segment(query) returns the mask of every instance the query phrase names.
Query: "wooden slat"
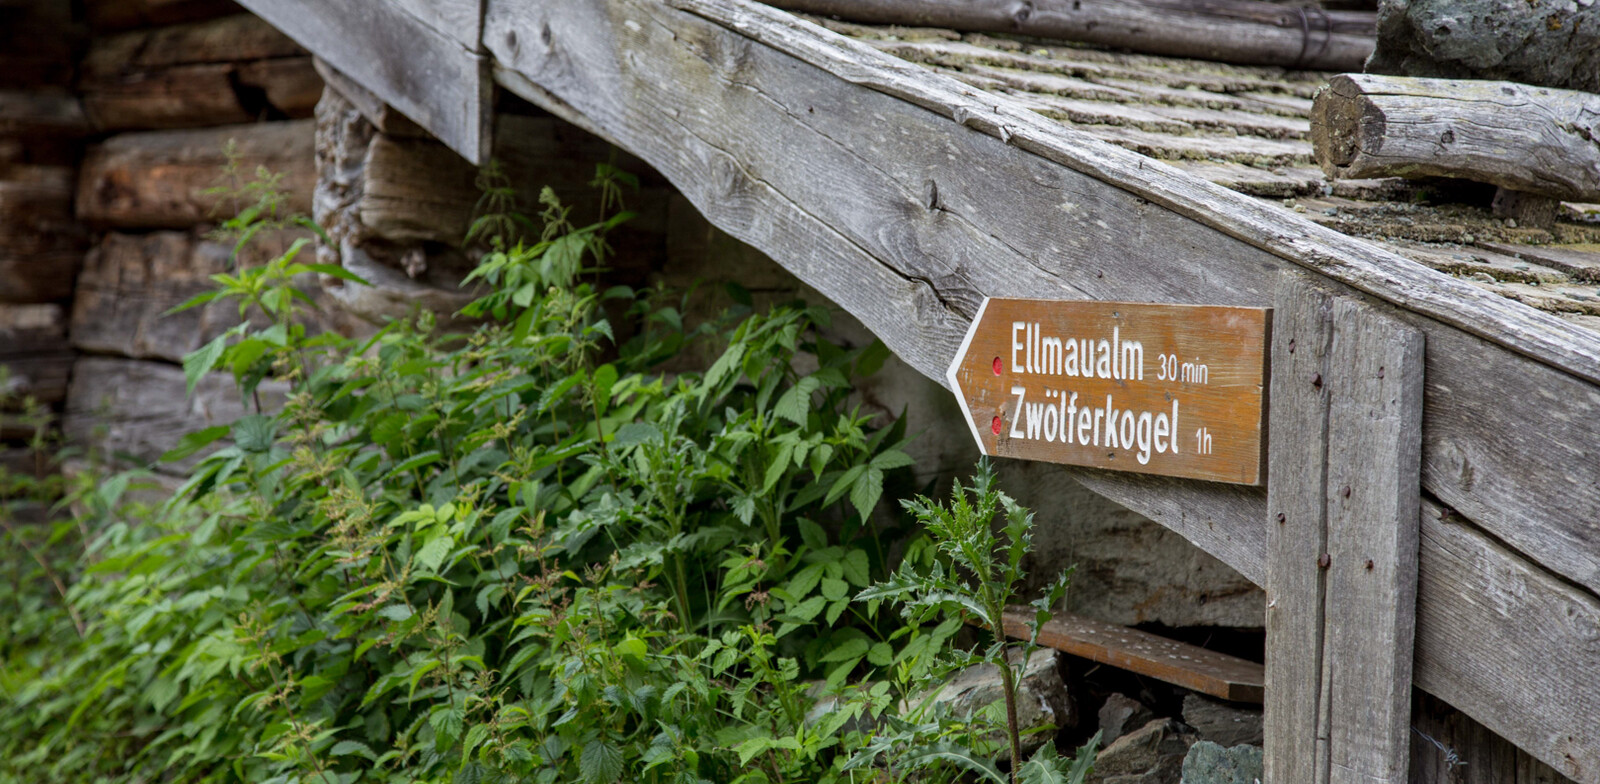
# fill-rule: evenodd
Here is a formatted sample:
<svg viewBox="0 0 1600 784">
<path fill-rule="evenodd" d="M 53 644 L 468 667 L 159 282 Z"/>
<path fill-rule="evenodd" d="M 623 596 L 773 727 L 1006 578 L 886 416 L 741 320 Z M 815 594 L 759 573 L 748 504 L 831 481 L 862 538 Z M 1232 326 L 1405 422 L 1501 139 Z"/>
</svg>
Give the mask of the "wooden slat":
<svg viewBox="0 0 1600 784">
<path fill-rule="evenodd" d="M 1333 339 L 1325 384 L 1329 389 L 1327 477 L 1324 484 L 1328 518 L 1323 676 L 1326 689 L 1330 784 L 1406 784 L 1408 772 L 1417 570 L 1420 448 L 1423 401 L 1423 335 L 1353 299 L 1341 298 L 1332 303 Z"/>
<path fill-rule="evenodd" d="M 1473 720 L 1439 700 L 1419 690 L 1414 693 L 1411 777 L 1416 784 L 1569 784 L 1570 779 L 1534 758 Z"/>
<path fill-rule="evenodd" d="M 1000 96 L 982 94 L 899 61 L 875 55 L 869 46 L 840 37 L 775 9 L 744 0 L 665 0 L 668 4 L 712 21 L 861 86 L 905 100 L 1037 155 L 1126 190 L 1216 230 L 1387 301 L 1424 314 L 1590 380 L 1600 382 L 1600 340 L 1576 334 L 1553 316 L 1521 307 L 1462 282 L 1443 279 L 1369 243 L 1283 215 L 1282 211 L 1186 176 L 1144 158 L 1101 145 L 1035 115 Z M 497 58 L 508 64 L 517 58 L 496 49 Z M 497 40 L 486 30 L 486 40 L 493 49 Z M 490 19 L 499 6 L 491 4 Z"/>
<path fill-rule="evenodd" d="M 1387 298 L 1439 313 L 1456 290 L 1439 275 L 1353 239 L 1312 228 L 1281 210 L 1240 218 L 1230 206 L 1243 197 L 1199 185 L 1155 162 L 1106 149 L 1055 125 L 1003 139 L 991 116 L 1000 97 L 971 95 L 916 66 L 888 64 L 803 24 L 780 22 L 830 44 L 783 45 L 825 66 L 820 69 L 717 25 L 645 0 L 551 0 L 538 6 L 493 2 L 484 38 L 499 63 L 498 80 L 526 99 L 639 155 L 669 178 L 719 227 L 762 250 L 861 319 L 910 364 L 936 379 L 948 365 L 983 294 L 1271 305 L 1270 273 L 1303 265 L 1389 292 Z M 1594 384 L 1556 367 L 1569 352 L 1543 340 L 1588 346 L 1566 324 L 1525 330 L 1538 340 L 1521 340 L 1519 320 L 1548 318 L 1511 302 L 1483 310 L 1472 296 L 1460 298 L 1448 323 L 1479 322 L 1474 331 L 1506 338 L 1498 345 L 1426 316 L 1401 314 L 1428 336 L 1424 471 L 1430 490 L 1456 505 L 1492 488 L 1476 517 L 1498 537 L 1517 535 L 1540 547 L 1540 561 L 1581 567 L 1598 548 L 1569 547 L 1600 519 L 1596 466 L 1568 459 L 1600 440 L 1600 416 L 1584 417 L 1585 406 L 1599 405 Z M 1099 492 L 1185 535 L 1259 584 L 1265 581 L 1265 494 L 1202 483 L 1086 471 L 1065 471 Z M 1439 680 L 1438 691 L 1494 729 L 1571 723 L 1540 700 L 1560 704 L 1576 684 L 1600 693 L 1600 666 L 1581 671 L 1534 659 L 1524 694 L 1507 702 L 1502 681 L 1482 670 L 1471 682 Z M 1504 654 L 1476 639 L 1439 640 L 1419 631 L 1418 682 L 1449 668 L 1474 671 Z M 923 95 L 928 112 L 895 98 L 884 71 L 963 104 L 969 131 L 951 129 L 954 108 Z M 1423 579 L 1421 603 L 1484 624 L 1502 623 L 1470 606 L 1471 600 Z M 1505 389 L 1546 390 L 1577 416 L 1552 422 L 1548 405 Z M 1523 744 L 1551 764 L 1564 752 L 1546 738 Z M 768 23 L 750 15 L 724 24 L 765 37 Z M 1472 473 L 1450 467 L 1444 449 L 1471 456 Z M 1457 575 L 1465 584 L 1486 585 L 1489 578 L 1479 571 Z M 1555 580 L 1530 564 L 1518 562 L 1513 572 Z M 1575 632 L 1547 629 L 1571 649 Z M 1423 569 L 1435 547 L 1424 529 Z M 1019 109 L 1017 128 L 1035 121 Z"/>
<path fill-rule="evenodd" d="M 1329 294 L 1286 274 L 1277 287 L 1271 364 L 1268 502 L 1266 644 L 1265 678 L 1268 696 L 1264 710 L 1264 770 L 1267 782 L 1315 782 L 1318 766 L 1317 729 L 1321 722 L 1325 585 L 1317 562 L 1327 546 L 1326 479 L 1328 448 L 1328 387 L 1318 381 L 1327 377 L 1332 339 L 1332 308 Z"/>
<path fill-rule="evenodd" d="M 315 183 L 314 120 L 293 121 L 189 130 L 140 132 L 117 135 L 89 148 L 80 169 L 76 205 L 79 219 L 103 226 L 149 228 L 188 228 L 200 223 L 219 222 L 245 203 L 235 204 L 223 194 L 207 192 L 216 187 L 241 187 L 252 178 L 258 165 L 283 175 L 279 186 L 287 198 L 282 209 L 308 215 Z M 242 181 L 231 185 L 222 177 L 227 158 L 223 151 L 230 140 L 236 143 Z"/>
<path fill-rule="evenodd" d="M 938 379 L 984 295 L 1270 305 L 1262 273 L 1294 266 L 1282 258 L 1151 204 L 1149 200 L 1018 149 L 987 133 L 954 131 L 938 116 L 826 74 L 800 69 L 794 60 L 725 32 L 720 37 L 655 3 L 630 2 L 572 12 L 571 19 L 587 18 L 594 32 L 532 10 L 492 4 L 487 41 L 507 67 L 500 74 L 514 90 L 648 158 L 724 229 L 764 250 L 857 316 L 912 365 Z M 1447 350 L 1428 354 L 1424 476 L 1428 490 L 1562 574 L 1600 590 L 1600 546 L 1579 546 L 1596 535 L 1590 521 L 1600 518 L 1600 464 L 1573 460 L 1600 440 L 1596 385 L 1425 317 L 1401 314 Z M 1554 320 L 1564 341 L 1600 343 L 1561 321 L 1395 257 L 1386 279 L 1402 281 L 1418 270 L 1417 289 L 1462 286 L 1532 318 Z M 519 30 L 542 29 L 546 18 L 573 43 L 560 50 L 524 45 L 513 51 L 498 43 Z M 1316 246 L 1298 218 L 1273 207 L 1276 237 L 1307 233 L 1291 244 L 1331 263 L 1344 249 Z M 1505 396 L 1504 384 L 1546 391 L 1575 414 L 1558 423 L 1532 395 Z M 1116 174 L 1162 169 L 1160 164 L 1137 157 Z M 837 67 L 849 80 L 868 81 L 863 63 Z M 1232 566 L 1260 578 L 1264 569 L 1219 552 Z M 1116 494 L 1117 500 L 1134 508 L 1155 503 L 1139 494 Z M 1487 322 L 1496 318 L 1462 297 L 1460 307 Z M 727 91 L 722 85 L 735 77 L 756 86 Z M 623 23 L 649 19 L 637 35 Z M 1082 150 L 1105 150 L 1073 134 Z M 1241 196 L 1216 197 L 1219 211 Z M 604 49 L 625 44 L 627 59 Z M 861 124 L 860 116 L 883 117 L 883 123 Z M 869 166 L 852 150 L 871 151 Z M 943 82 L 913 67 L 918 79 Z M 546 82 L 556 95 L 516 71 Z M 1334 234 L 1345 245 L 1371 246 Z"/>
<path fill-rule="evenodd" d="M 481 40 L 483 7 L 482 0 L 392 0 L 394 5 L 443 34 L 470 51 L 481 52 Z"/>
<path fill-rule="evenodd" d="M 483 59 L 476 51 L 406 12 L 401 5 L 383 2 L 320 2 L 316 0 L 245 0 L 242 4 L 412 119 L 469 161 L 482 165 L 489 155 L 492 85 Z M 523 34 L 536 37 L 537 31 L 529 30 Z"/>
<path fill-rule="evenodd" d="M 1097 45 L 1173 56 L 1329 70 L 1357 70 L 1375 46 L 1375 22 L 1372 12 L 1308 10 L 1253 0 L 1212 0 L 1199 4 L 1178 0 L 1038 0 L 1022 5 L 1010 0 L 772 0 L 772 5 L 870 23 L 923 26 L 1010 33 L 1091 43 Z"/>
<path fill-rule="evenodd" d="M 1040 628 L 1038 639 L 1040 645 L 1231 701 L 1260 703 L 1263 693 L 1263 676 L 1260 664 L 1144 632 L 1072 614 L 1058 612 Z M 1031 610 L 1019 608 L 1004 614 L 1006 633 L 1013 638 L 1029 639 Z"/>
</svg>

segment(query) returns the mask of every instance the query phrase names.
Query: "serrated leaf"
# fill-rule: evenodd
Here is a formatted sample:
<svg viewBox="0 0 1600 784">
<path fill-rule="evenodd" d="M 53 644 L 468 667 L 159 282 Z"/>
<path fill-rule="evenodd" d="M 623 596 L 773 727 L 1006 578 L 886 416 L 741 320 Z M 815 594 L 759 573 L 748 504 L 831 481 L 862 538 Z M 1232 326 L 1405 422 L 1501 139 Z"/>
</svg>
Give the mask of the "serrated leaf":
<svg viewBox="0 0 1600 784">
<path fill-rule="evenodd" d="M 331 756 L 359 756 L 376 762 L 377 756 L 370 747 L 360 741 L 344 740 L 335 744 L 330 751 Z"/>
<path fill-rule="evenodd" d="M 442 751 L 452 747 L 461 735 L 463 724 L 463 715 L 460 709 L 453 707 L 446 707 L 434 711 L 429 720 L 435 732 L 435 748 Z"/>
<path fill-rule="evenodd" d="M 895 449 L 889 449 L 872 458 L 871 465 L 881 470 L 886 471 L 902 467 L 914 465 L 915 461 L 905 452 Z"/>
<path fill-rule="evenodd" d="M 774 415 L 790 421 L 799 426 L 804 426 L 811 408 L 811 394 L 821 387 L 821 381 L 811 375 L 798 380 L 795 385 L 781 395 L 774 407 Z"/>
<path fill-rule="evenodd" d="M 846 641 L 831 650 L 819 660 L 824 663 L 839 662 L 864 657 L 872 645 L 864 638 L 856 637 Z"/>
<path fill-rule="evenodd" d="M 589 784 L 610 784 L 619 780 L 623 770 L 623 752 L 615 745 L 603 739 L 596 739 L 588 743 L 582 751 L 579 760 L 579 771 L 583 781 Z"/>
<path fill-rule="evenodd" d="M 192 396 L 196 385 L 202 376 L 211 370 L 225 350 L 228 333 L 217 337 L 202 347 L 184 356 L 182 364 L 186 381 L 186 397 Z"/>
<path fill-rule="evenodd" d="M 869 518 L 882 494 L 883 489 L 884 475 L 882 470 L 875 466 L 869 466 L 853 486 L 850 495 L 852 503 L 863 520 Z"/>
<path fill-rule="evenodd" d="M 276 437 L 276 424 L 272 418 L 264 415 L 249 415 L 240 418 L 232 425 L 232 434 L 236 446 L 245 452 L 260 453 L 270 451 Z"/>
<path fill-rule="evenodd" d="M 442 534 L 429 540 L 417 552 L 415 558 L 417 564 L 429 572 L 437 572 L 444 560 L 449 554 L 454 544 L 454 538 L 448 534 Z"/>
</svg>

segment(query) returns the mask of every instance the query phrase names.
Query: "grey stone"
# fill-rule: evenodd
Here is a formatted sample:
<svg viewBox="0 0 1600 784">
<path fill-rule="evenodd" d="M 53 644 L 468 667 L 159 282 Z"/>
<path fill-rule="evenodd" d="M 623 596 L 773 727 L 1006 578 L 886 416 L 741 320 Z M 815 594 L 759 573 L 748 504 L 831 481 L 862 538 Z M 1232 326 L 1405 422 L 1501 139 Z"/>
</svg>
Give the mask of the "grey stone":
<svg viewBox="0 0 1600 784">
<path fill-rule="evenodd" d="M 1055 650 L 1043 649 L 1034 652 L 1029 659 L 1018 687 L 1017 702 L 1018 723 L 1022 730 L 1024 752 L 1032 751 L 1053 738 L 1055 733 L 1047 730 L 1075 727 L 1077 723 L 1075 707 L 1060 673 L 1059 655 Z M 946 704 L 956 716 L 980 711 L 991 705 L 1003 711 L 1004 692 L 999 668 L 989 664 L 979 664 L 962 670 L 943 685 L 933 696 L 934 704 Z M 1002 749 L 1001 758 L 1009 758 L 1009 750 Z"/>
<path fill-rule="evenodd" d="M 1098 712 L 1098 725 L 1103 741 L 1108 744 L 1132 730 L 1143 726 L 1156 717 L 1148 708 L 1138 701 L 1119 693 L 1112 693 Z"/>
<path fill-rule="evenodd" d="M 1259 784 L 1263 775 L 1263 750 L 1257 746 L 1241 745 L 1226 748 L 1210 741 L 1200 741 L 1191 747 L 1182 764 L 1182 784 Z"/>
<path fill-rule="evenodd" d="M 1571 0 L 1382 0 L 1378 16 L 1377 48 L 1365 67 L 1368 72 L 1400 75 L 1509 80 L 1543 86 L 1600 92 L 1600 3 Z"/>
<path fill-rule="evenodd" d="M 1094 771 L 1088 780 L 1090 784 L 1178 784 L 1181 777 L 1183 760 L 1194 740 L 1193 736 L 1186 733 L 1178 722 L 1170 719 L 1156 719 L 1115 740 L 1097 755 Z"/>
<path fill-rule="evenodd" d="M 1262 711 L 1259 706 L 1250 706 L 1216 700 L 1196 694 L 1191 694 L 1185 697 L 1183 704 L 1183 721 L 1194 729 L 1200 739 L 1213 742 L 1225 747 L 1230 747 L 1245 744 L 1259 745 L 1263 743 Z"/>
</svg>

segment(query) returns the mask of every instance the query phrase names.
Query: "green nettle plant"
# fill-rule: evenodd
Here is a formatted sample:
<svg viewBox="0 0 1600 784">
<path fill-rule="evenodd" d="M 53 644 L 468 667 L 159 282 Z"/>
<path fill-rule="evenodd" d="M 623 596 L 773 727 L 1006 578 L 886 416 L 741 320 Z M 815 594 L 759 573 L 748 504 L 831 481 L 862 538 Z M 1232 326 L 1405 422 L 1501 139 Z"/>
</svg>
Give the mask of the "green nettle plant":
<svg viewBox="0 0 1600 784">
<path fill-rule="evenodd" d="M 1018 715 L 1017 688 L 1029 658 L 1036 649 L 1039 629 L 1051 616 L 1050 608 L 1065 596 L 1072 570 L 1061 571 L 1039 598 L 1030 603 L 1026 619 L 1029 637 L 1018 646 L 1008 642 L 1004 615 L 1025 575 L 1021 565 L 1032 546 L 1033 514 L 998 489 L 992 465 L 983 458 L 969 488 L 956 483 L 948 507 L 921 496 L 900 502 L 927 529 L 938 555 L 925 567 L 908 558 L 892 577 L 859 593 L 856 599 L 874 604 L 885 601 L 901 604 L 906 618 L 914 624 L 952 615 L 971 617 L 991 632 L 992 644 L 980 653 L 952 657 L 952 666 L 967 666 L 976 661 L 993 665 L 1001 675 L 1004 709 L 1004 734 L 1010 765 L 1009 783 L 1082 782 L 1092 770 L 1098 735 L 1079 750 L 1074 759 L 1060 758 L 1050 741 L 1024 763 Z M 856 765 L 888 753 L 909 769 L 935 763 L 955 764 L 997 784 L 1008 784 L 996 763 L 979 755 L 980 743 L 950 744 L 946 724 L 935 715 L 931 722 L 920 725 L 902 721 L 873 740 L 857 757 Z M 995 521 L 1003 513 L 1004 522 L 997 535 Z"/>
<path fill-rule="evenodd" d="M 232 375 L 253 413 L 185 437 L 162 460 L 189 468 L 176 491 L 149 502 L 142 472 L 80 476 L 57 506 L 75 519 L 4 532 L 32 558 L 5 560 L 12 584 L 0 646 L 0 782 L 68 781 L 301 782 L 878 782 L 909 766 L 881 752 L 957 744 L 986 749 L 1000 722 L 987 711 L 955 718 L 917 698 L 964 657 L 951 651 L 968 611 L 994 626 L 1021 556 L 996 566 L 984 560 L 991 491 L 947 520 L 924 501 L 913 507 L 939 542 L 907 546 L 914 568 L 873 589 L 890 571 L 888 551 L 915 532 L 872 522 L 882 495 L 906 480 L 903 419 L 883 427 L 851 406 L 851 380 L 874 372 L 888 356 L 882 344 L 848 350 L 821 337 L 828 313 L 799 303 L 755 314 L 743 291 L 723 319 L 693 326 L 668 292 L 598 284 L 629 178 L 600 166 L 601 222 L 582 226 L 548 189 L 537 220 L 515 214 L 513 189 L 491 168 L 471 242 L 488 249 L 470 280 L 484 295 L 463 311 L 478 326 L 450 333 L 426 312 L 392 322 L 364 341 L 307 332 L 299 281 L 315 273 L 361 282 L 340 268 L 301 262 L 304 240 L 269 262 L 215 276 L 218 288 L 186 305 L 231 299 L 248 319 L 184 359 L 189 386 L 215 370 Z M 283 211 L 270 174 L 239 189 L 246 208 L 224 226 L 243 249 L 262 229 L 312 225 Z M 661 363 L 703 340 L 726 346 L 705 372 L 661 372 Z M 915 768 L 918 782 L 963 781 L 976 768 L 930 758 Z M 1059 768 L 1049 747 L 1019 769 L 1032 782 Z M 857 594 L 920 607 L 909 624 Z M 975 575 L 979 592 L 967 594 L 956 568 Z"/>
</svg>

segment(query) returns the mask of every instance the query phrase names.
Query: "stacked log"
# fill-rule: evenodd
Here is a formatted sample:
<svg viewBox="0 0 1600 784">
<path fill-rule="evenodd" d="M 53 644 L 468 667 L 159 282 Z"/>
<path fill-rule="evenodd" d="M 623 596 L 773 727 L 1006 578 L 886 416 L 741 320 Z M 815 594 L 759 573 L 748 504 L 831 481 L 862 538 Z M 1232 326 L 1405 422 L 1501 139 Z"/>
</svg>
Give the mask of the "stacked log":
<svg viewBox="0 0 1600 784">
<path fill-rule="evenodd" d="M 329 66 L 318 63 L 329 85 L 317 110 L 318 175 L 314 216 L 333 244 L 319 249 L 319 262 L 342 265 L 374 285 L 348 286 L 325 280 L 329 293 L 349 310 L 373 321 L 404 315 L 419 305 L 449 317 L 478 294 L 459 285 L 484 248 L 462 248 L 482 193 L 476 168 Z M 522 211 L 537 216 L 539 191 L 548 185 L 572 209 L 571 220 L 580 226 L 599 218 L 598 193 L 589 187 L 597 162 L 608 161 L 642 180 L 641 191 L 627 195 L 627 207 L 638 215 L 611 238 L 619 259 L 626 259 L 638 281 L 664 258 L 669 187 L 643 163 L 612 148 L 607 142 L 529 107 L 529 114 L 502 112 L 497 119 L 494 154 L 509 182 L 516 184 Z"/>
<path fill-rule="evenodd" d="M 53 428 L 57 409 L 65 397 L 73 356 L 66 339 L 65 299 L 69 298 L 85 238 L 74 219 L 72 203 L 75 159 L 87 126 L 79 102 L 70 91 L 76 53 L 86 32 L 73 22 L 71 4 L 49 0 L 24 0 L 0 4 L 0 469 L 37 473 L 50 463 L 30 445 Z"/>
<path fill-rule="evenodd" d="M 94 39 L 80 67 L 79 87 L 89 120 L 100 131 L 176 128 L 244 123 L 253 121 L 310 117 L 323 85 L 304 49 L 253 15 L 241 14 L 208 21 L 155 29 L 137 30 Z"/>
</svg>

